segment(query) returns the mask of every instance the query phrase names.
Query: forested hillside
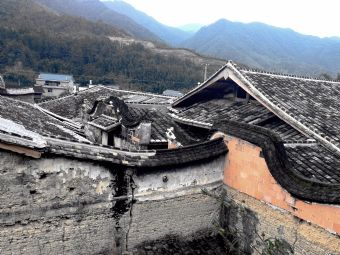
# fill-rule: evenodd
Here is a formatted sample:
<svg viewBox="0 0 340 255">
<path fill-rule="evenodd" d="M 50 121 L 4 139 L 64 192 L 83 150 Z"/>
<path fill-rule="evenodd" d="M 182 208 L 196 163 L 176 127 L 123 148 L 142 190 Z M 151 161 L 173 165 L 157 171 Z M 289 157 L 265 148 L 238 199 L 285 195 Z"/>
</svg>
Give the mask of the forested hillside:
<svg viewBox="0 0 340 255">
<path fill-rule="evenodd" d="M 114 26 L 123 30 L 131 36 L 137 38 L 145 40 L 156 41 L 162 42 L 158 37 L 146 28 L 140 25 L 127 16 L 110 9 L 105 6 L 101 1 L 97 0 L 33 0 L 38 2 L 59 13 L 68 15 L 82 17 L 94 21 L 100 21 L 109 25 Z"/>
<path fill-rule="evenodd" d="M 340 38 L 321 38 L 314 36 L 309 36 L 300 34 L 290 29 L 284 29 L 275 27 L 260 23 L 251 23 L 247 24 L 225 20 L 220 20 L 213 24 L 202 28 L 191 38 L 181 45 L 195 50 L 200 53 L 222 58 L 231 59 L 252 66 L 281 72 L 285 72 L 301 74 L 318 75 L 325 72 L 334 75 L 340 71 Z"/>
<path fill-rule="evenodd" d="M 156 92 L 161 92 L 167 88 L 180 89 L 191 87 L 202 79 L 202 67 L 190 61 L 174 57 L 167 57 L 154 53 L 138 44 L 123 45 L 117 42 L 115 43 L 108 39 L 109 36 L 125 36 L 125 33 L 111 26 L 101 23 L 96 23 L 79 18 L 56 14 L 30 0 L 0 0 L 0 73 L 4 74 L 6 80 L 17 82 L 20 77 L 21 84 L 32 84 L 35 75 L 39 72 L 69 73 L 75 75 L 76 80 L 84 85 L 90 79 L 103 84 L 115 84 L 126 87 Z"/>
</svg>

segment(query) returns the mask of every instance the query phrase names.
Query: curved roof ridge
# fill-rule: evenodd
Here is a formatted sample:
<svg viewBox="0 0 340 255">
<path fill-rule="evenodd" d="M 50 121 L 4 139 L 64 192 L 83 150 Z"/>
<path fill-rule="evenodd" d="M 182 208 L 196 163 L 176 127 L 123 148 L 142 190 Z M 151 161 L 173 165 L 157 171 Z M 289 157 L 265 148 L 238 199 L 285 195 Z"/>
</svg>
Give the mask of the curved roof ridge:
<svg viewBox="0 0 340 255">
<path fill-rule="evenodd" d="M 275 180 L 294 197 L 313 202 L 332 204 L 340 204 L 340 184 L 336 183 L 328 183 L 308 178 L 293 169 L 287 157 L 283 142 L 273 131 L 258 126 L 227 120 L 222 120 L 214 123 L 213 129 L 223 132 L 228 135 L 236 137 L 245 140 L 262 148 L 266 162 L 271 173 Z"/>
<path fill-rule="evenodd" d="M 147 150 L 124 150 L 109 146 L 105 146 L 100 144 L 96 144 L 83 142 L 78 142 L 64 139 L 64 141 L 56 137 L 46 137 L 46 140 L 49 146 L 49 152 L 53 154 L 60 155 L 71 156 L 77 158 L 81 158 L 99 161 L 113 162 L 113 163 L 133 166 L 138 167 L 155 167 L 179 164 L 184 164 L 196 161 L 205 160 L 209 158 L 216 157 L 226 153 L 228 151 L 222 138 L 219 138 L 201 142 L 173 149 Z"/>
</svg>

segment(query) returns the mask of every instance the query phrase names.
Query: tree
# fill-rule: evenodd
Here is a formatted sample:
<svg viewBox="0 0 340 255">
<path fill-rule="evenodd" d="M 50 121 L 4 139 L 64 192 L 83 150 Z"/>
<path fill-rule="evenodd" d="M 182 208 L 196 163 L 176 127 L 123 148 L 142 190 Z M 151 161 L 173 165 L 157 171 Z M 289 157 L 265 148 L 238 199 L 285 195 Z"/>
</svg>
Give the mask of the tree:
<svg viewBox="0 0 340 255">
<path fill-rule="evenodd" d="M 332 76 L 327 73 L 321 73 L 319 76 L 320 79 L 331 80 L 333 80 Z"/>
</svg>

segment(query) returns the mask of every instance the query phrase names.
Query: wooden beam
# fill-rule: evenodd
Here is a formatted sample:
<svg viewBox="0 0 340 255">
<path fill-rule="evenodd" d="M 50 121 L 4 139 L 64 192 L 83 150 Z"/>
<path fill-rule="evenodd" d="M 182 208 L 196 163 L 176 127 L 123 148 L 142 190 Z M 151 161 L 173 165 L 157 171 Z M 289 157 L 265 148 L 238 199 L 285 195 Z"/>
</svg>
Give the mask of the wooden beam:
<svg viewBox="0 0 340 255">
<path fill-rule="evenodd" d="M 41 155 L 42 153 L 29 148 L 21 147 L 22 146 L 12 145 L 8 144 L 0 143 L 0 149 L 2 149 L 25 155 L 36 159 L 41 158 Z"/>
</svg>

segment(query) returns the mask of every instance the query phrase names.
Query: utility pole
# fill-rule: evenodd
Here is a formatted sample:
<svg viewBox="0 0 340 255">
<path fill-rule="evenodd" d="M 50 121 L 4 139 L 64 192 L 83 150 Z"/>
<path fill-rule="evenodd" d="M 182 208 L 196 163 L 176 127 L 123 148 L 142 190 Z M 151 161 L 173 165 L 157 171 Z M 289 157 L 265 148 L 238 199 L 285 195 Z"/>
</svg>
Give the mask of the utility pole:
<svg viewBox="0 0 340 255">
<path fill-rule="evenodd" d="M 204 64 L 205 68 L 204 66 L 204 81 L 208 80 L 207 79 L 207 68 L 209 64 Z"/>
</svg>

